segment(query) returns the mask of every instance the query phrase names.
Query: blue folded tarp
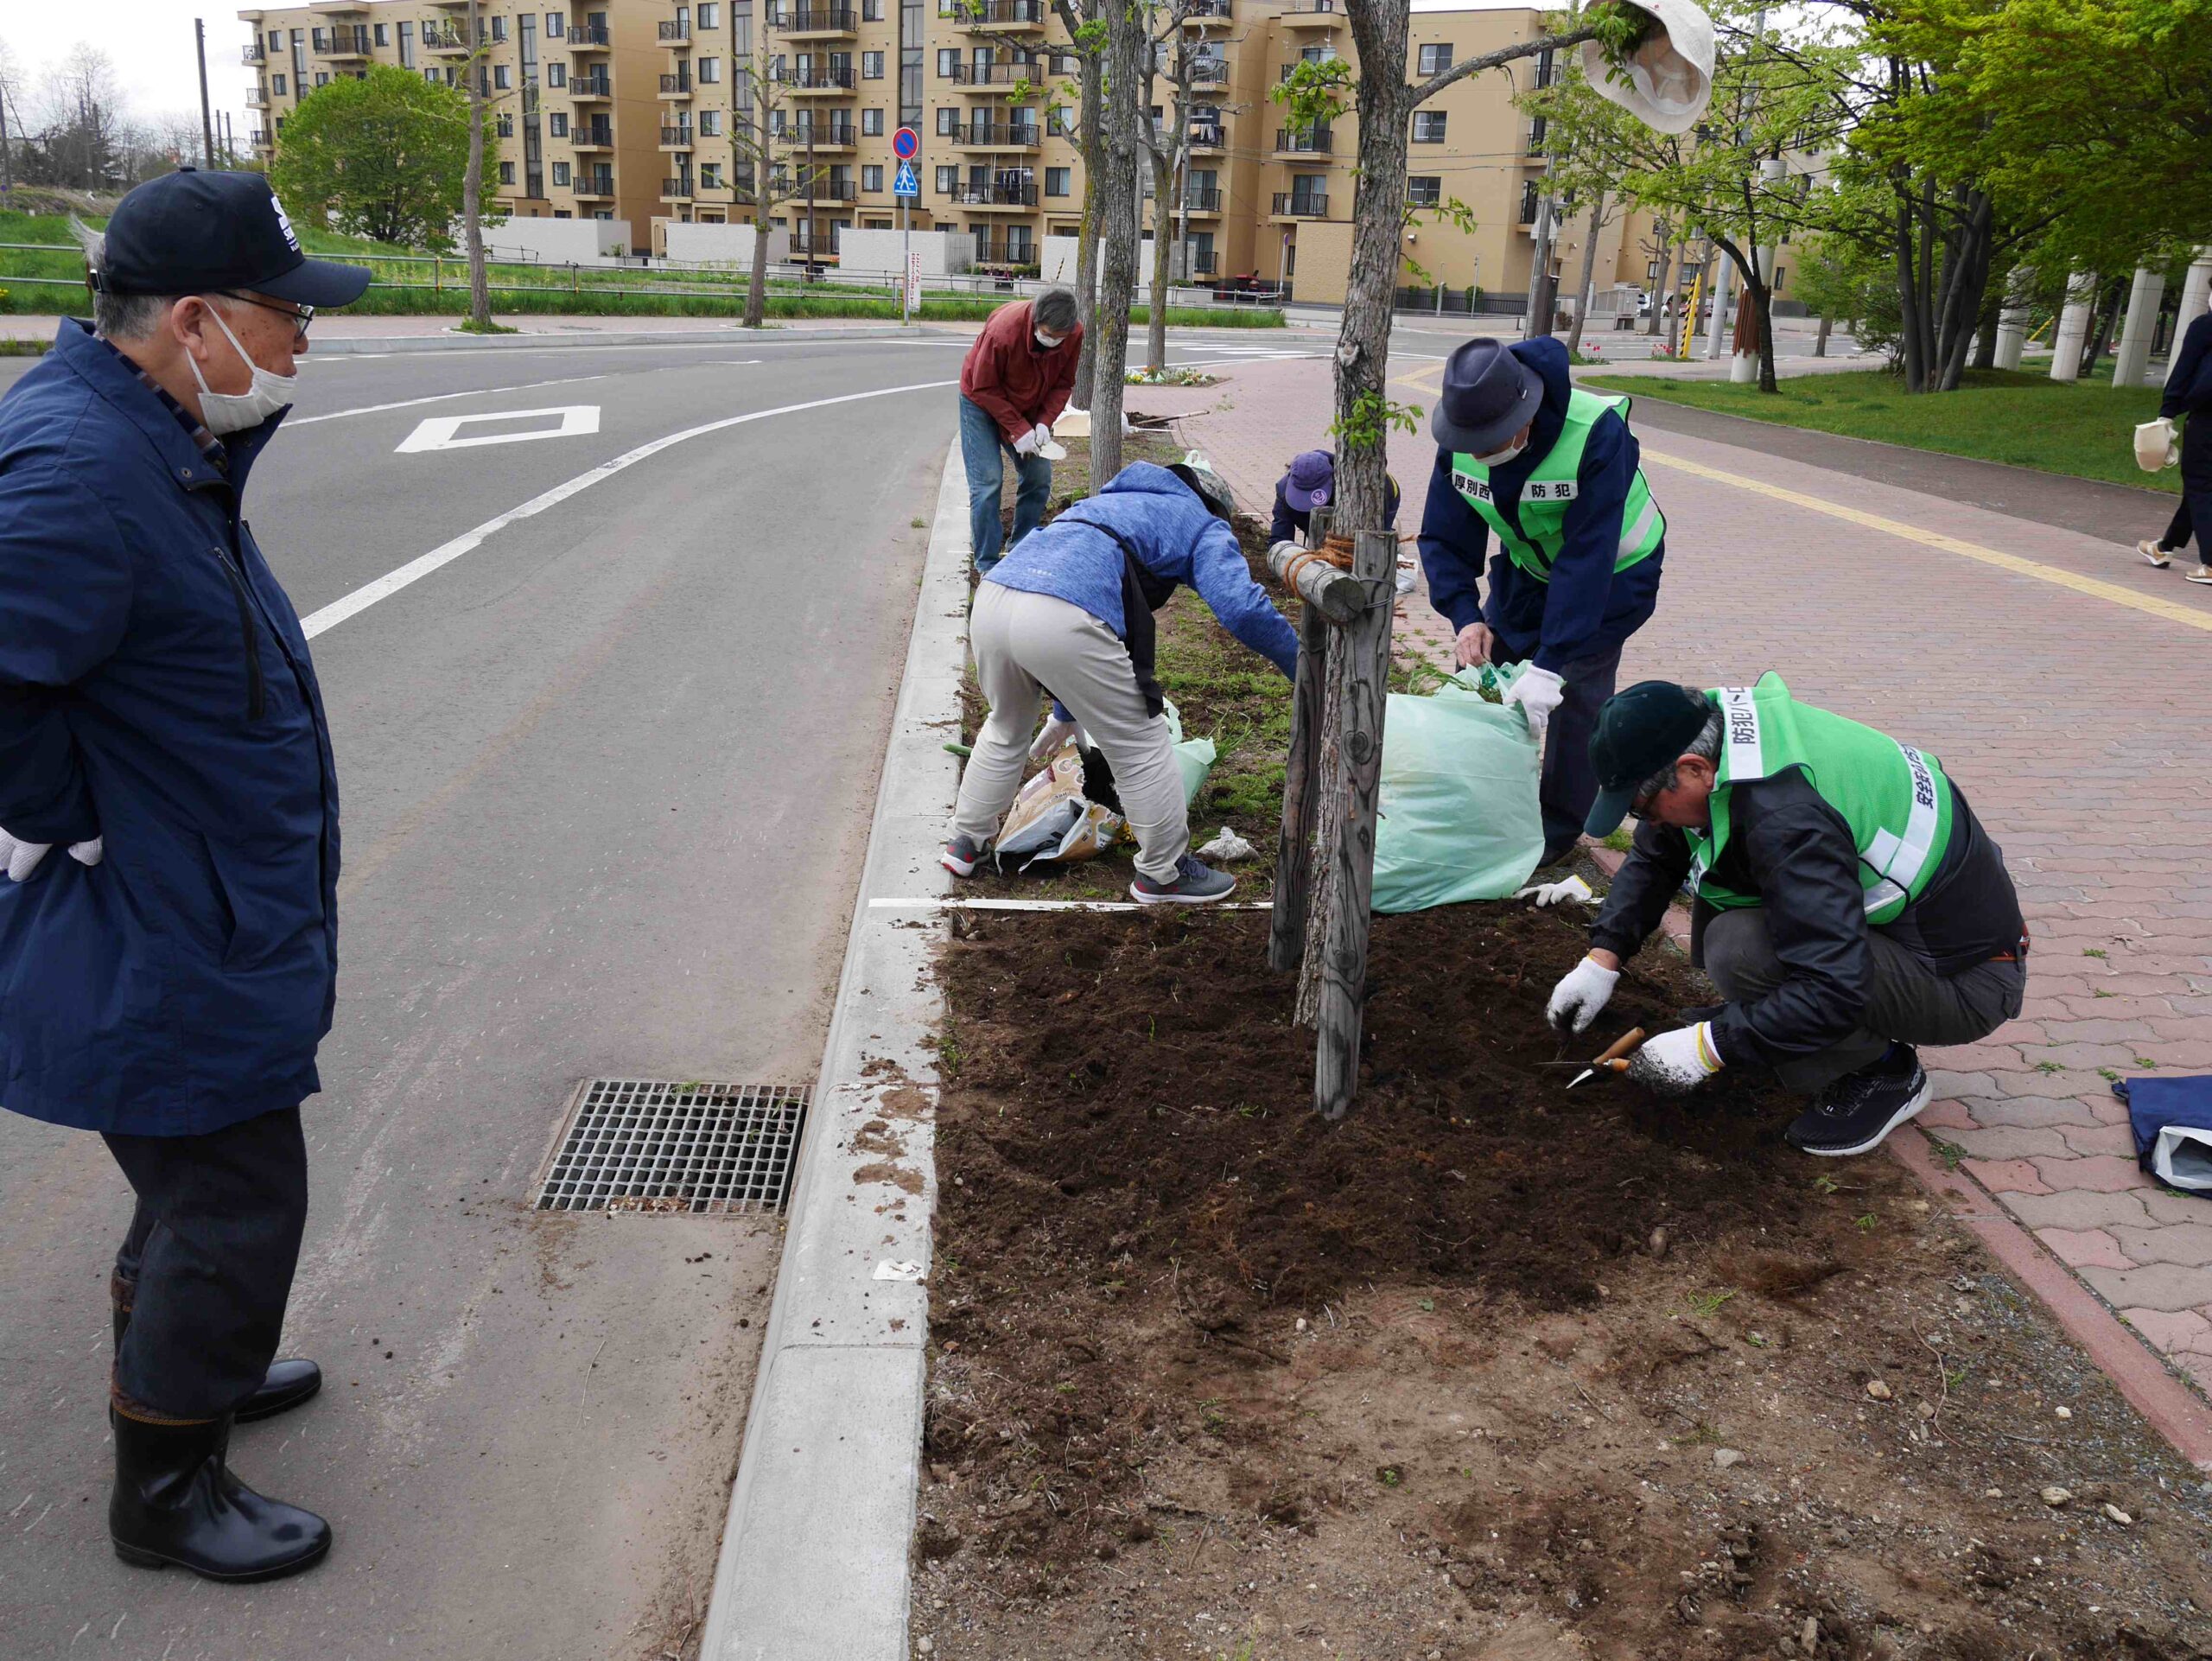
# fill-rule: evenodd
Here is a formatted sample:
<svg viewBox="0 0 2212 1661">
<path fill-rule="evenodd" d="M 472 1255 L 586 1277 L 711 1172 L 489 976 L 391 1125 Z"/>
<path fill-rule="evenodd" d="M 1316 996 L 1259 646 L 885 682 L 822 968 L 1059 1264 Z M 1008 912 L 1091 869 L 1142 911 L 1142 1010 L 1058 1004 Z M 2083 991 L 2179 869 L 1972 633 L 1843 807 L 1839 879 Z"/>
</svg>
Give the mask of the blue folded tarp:
<svg viewBox="0 0 2212 1661">
<path fill-rule="evenodd" d="M 2183 1077 L 2140 1077 L 2113 1083 L 2113 1092 L 2127 1105 L 2140 1168 L 2168 1186 L 2184 1192 L 2212 1194 L 2212 1075 Z"/>
</svg>

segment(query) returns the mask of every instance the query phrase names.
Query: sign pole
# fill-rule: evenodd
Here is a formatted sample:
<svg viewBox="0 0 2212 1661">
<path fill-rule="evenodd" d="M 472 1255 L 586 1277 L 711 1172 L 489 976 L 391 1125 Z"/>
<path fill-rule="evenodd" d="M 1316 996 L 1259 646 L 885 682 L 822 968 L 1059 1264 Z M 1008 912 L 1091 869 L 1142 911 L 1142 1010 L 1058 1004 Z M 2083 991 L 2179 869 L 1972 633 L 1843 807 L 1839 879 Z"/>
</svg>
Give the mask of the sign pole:
<svg viewBox="0 0 2212 1661">
<path fill-rule="evenodd" d="M 899 200 L 902 257 L 901 288 L 902 300 L 902 325 L 911 325 L 912 296 L 907 271 L 911 267 L 911 249 L 907 200 L 902 196 Z"/>
<path fill-rule="evenodd" d="M 902 266 L 899 279 L 902 309 L 902 325 L 911 325 L 916 308 L 917 260 L 911 245 L 910 203 L 919 193 L 918 167 L 921 136 L 914 127 L 902 125 L 893 136 L 893 152 L 899 163 L 893 188 L 899 205 Z"/>
</svg>

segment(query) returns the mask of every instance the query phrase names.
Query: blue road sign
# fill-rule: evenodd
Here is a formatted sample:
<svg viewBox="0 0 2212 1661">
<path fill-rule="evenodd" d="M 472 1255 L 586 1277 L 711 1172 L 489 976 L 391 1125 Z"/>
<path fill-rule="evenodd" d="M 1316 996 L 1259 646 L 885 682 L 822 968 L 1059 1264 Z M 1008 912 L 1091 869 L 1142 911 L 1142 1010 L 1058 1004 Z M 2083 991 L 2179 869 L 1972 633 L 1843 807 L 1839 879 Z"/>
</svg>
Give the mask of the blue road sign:
<svg viewBox="0 0 2212 1661">
<path fill-rule="evenodd" d="M 901 161 L 911 161 L 918 156 L 920 144 L 919 134 L 913 127 L 903 126 L 893 134 L 893 145 L 894 156 Z"/>
<path fill-rule="evenodd" d="M 893 188 L 894 197 L 918 198 L 920 194 L 917 170 L 911 161 L 901 161 L 899 165 Z"/>
</svg>

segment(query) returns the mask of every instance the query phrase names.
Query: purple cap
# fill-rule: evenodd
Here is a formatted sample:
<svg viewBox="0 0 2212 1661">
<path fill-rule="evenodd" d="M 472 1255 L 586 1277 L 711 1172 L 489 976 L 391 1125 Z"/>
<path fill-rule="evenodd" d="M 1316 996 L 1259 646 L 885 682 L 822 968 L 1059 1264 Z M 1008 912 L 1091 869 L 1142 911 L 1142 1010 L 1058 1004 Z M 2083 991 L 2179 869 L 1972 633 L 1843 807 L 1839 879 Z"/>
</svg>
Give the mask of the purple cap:
<svg viewBox="0 0 2212 1661">
<path fill-rule="evenodd" d="M 1325 450 L 1313 450 L 1300 454 L 1292 461 L 1284 486 L 1285 500 L 1294 510 L 1303 512 L 1319 506 L 1327 506 L 1332 499 L 1334 463 L 1332 454 Z"/>
</svg>

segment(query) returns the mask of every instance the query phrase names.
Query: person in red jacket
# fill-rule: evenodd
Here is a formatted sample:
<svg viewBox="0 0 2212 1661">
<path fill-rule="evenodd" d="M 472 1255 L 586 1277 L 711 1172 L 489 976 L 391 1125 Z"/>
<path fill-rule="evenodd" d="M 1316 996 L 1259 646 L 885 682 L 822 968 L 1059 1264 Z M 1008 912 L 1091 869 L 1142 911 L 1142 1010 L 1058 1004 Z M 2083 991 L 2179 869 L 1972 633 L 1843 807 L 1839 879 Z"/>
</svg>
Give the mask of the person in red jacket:
<svg viewBox="0 0 2212 1661">
<path fill-rule="evenodd" d="M 993 313 L 964 359 L 960 384 L 960 438 L 970 496 L 972 557 L 978 574 L 988 572 L 1001 557 L 1001 546 L 1018 544 L 1041 523 L 1051 488 L 1052 462 L 1040 452 L 1072 391 L 1083 339 L 1074 296 L 1065 289 L 1051 289 L 1033 300 L 1002 305 Z M 1015 512 L 1010 542 L 1004 538 L 1000 519 L 1003 474 L 1001 451 L 1012 453 L 1019 476 Z"/>
</svg>

